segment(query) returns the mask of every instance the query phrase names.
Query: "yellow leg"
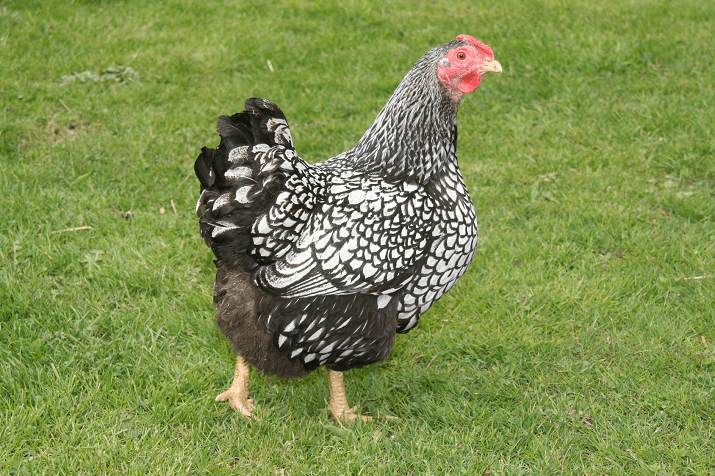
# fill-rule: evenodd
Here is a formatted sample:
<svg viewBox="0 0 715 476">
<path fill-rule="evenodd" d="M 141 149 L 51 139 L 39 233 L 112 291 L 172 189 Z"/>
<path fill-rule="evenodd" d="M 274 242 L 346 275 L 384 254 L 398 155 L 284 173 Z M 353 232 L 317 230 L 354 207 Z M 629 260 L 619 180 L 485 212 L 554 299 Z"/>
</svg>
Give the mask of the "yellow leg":
<svg viewBox="0 0 715 476">
<path fill-rule="evenodd" d="M 346 397 L 344 386 L 344 377 L 342 372 L 328 370 L 328 380 L 330 392 L 330 402 L 328 408 L 329 413 L 338 420 L 344 422 L 350 422 L 359 417 L 366 421 L 371 420 L 371 417 L 357 415 L 355 412 L 356 407 L 349 407 Z"/>
<path fill-rule="evenodd" d="M 236 365 L 234 379 L 230 388 L 226 391 L 218 395 L 215 400 L 222 402 L 228 400 L 230 407 L 237 411 L 239 411 L 248 418 L 253 418 L 252 411 L 256 408 L 252 399 L 248 399 L 249 389 L 249 384 L 250 368 L 247 362 L 241 356 L 237 356 L 237 360 Z"/>
</svg>

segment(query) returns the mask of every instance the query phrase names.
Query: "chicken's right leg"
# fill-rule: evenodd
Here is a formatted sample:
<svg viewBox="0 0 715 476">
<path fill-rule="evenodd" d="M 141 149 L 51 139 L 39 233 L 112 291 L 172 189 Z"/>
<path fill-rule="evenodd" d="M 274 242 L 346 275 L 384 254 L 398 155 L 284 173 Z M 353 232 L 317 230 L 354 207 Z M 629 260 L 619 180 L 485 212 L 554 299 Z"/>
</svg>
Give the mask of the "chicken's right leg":
<svg viewBox="0 0 715 476">
<path fill-rule="evenodd" d="M 328 368 L 328 378 L 330 394 L 330 402 L 327 410 L 333 417 L 342 422 L 351 422 L 358 418 L 362 418 L 365 422 L 372 419 L 367 416 L 362 416 L 355 413 L 356 407 L 350 407 L 347 402 L 344 384 L 343 372 L 333 371 Z"/>
<path fill-rule="evenodd" d="M 236 365 L 234 379 L 230 388 L 216 397 L 215 401 L 224 401 L 228 400 L 230 407 L 237 411 L 239 411 L 248 418 L 253 418 L 252 411 L 256 408 L 252 399 L 248 399 L 249 389 L 249 384 L 250 368 L 248 364 L 241 356 L 237 356 L 237 360 Z"/>
</svg>

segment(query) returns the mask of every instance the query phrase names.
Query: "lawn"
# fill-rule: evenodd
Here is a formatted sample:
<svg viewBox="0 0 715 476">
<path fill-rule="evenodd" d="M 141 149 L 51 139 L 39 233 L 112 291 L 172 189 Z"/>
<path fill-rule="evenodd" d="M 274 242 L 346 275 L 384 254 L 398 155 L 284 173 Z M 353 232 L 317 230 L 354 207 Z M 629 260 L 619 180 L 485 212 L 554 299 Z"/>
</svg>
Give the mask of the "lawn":
<svg viewBox="0 0 715 476">
<path fill-rule="evenodd" d="M 696 0 L 405 1 L 291 2 L 8 1 L 0 6 L 0 470 L 0 474 L 420 475 L 623 474 L 708 475 L 715 471 L 715 3 Z M 269 97 L 286 112 L 300 156 L 312 162 L 335 155 L 355 144 L 409 68 L 424 52 L 465 32 L 492 46 L 505 73 L 489 75 L 460 108 L 458 156 L 479 217 L 480 245 L 470 269 L 460 283 L 423 317 L 418 328 L 398 338 L 388 361 L 345 374 L 349 401 L 377 419 L 341 428 L 324 410 L 328 391 L 323 368 L 300 380 L 281 380 L 254 372 L 250 382 L 262 421 L 248 421 L 213 398 L 231 383 L 235 355 L 214 324 L 212 255 L 198 235 L 194 206 L 199 192 L 192 165 L 202 145 L 217 145 L 216 117 L 241 110 L 246 97 Z"/>
</svg>

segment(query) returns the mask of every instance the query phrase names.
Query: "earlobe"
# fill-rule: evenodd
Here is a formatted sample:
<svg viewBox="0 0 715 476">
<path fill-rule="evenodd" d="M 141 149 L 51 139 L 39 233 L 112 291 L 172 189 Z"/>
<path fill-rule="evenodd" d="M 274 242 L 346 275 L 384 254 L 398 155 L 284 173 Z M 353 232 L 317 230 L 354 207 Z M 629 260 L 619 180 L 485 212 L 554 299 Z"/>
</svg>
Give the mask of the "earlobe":
<svg viewBox="0 0 715 476">
<path fill-rule="evenodd" d="M 443 83 L 445 86 L 449 87 L 451 84 L 449 76 L 445 68 L 440 67 L 439 69 L 438 67 L 438 77 L 439 81 Z"/>
<path fill-rule="evenodd" d="M 470 93 L 474 91 L 478 86 L 481 80 L 481 76 L 477 73 L 470 73 L 462 77 L 457 86 L 460 92 L 465 93 Z"/>
</svg>

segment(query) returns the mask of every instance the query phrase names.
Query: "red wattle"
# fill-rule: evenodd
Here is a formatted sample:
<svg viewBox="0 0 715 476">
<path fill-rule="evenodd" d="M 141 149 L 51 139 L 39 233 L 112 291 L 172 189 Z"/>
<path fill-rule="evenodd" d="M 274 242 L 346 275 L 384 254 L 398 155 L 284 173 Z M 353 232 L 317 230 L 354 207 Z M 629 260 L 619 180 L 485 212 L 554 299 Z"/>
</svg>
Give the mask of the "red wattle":
<svg viewBox="0 0 715 476">
<path fill-rule="evenodd" d="M 481 80 L 481 76 L 477 73 L 469 73 L 461 78 L 461 79 L 457 85 L 457 87 L 461 93 L 470 93 L 474 91 L 478 86 Z"/>
</svg>

